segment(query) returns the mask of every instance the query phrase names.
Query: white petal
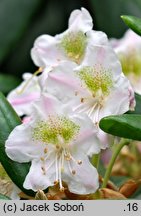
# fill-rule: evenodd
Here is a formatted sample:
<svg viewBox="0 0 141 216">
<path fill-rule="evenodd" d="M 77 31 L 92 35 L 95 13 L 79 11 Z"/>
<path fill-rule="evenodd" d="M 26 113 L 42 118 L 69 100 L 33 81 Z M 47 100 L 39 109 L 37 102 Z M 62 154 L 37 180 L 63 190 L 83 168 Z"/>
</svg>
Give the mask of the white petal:
<svg viewBox="0 0 141 216">
<path fill-rule="evenodd" d="M 85 57 L 82 63 L 82 66 L 99 66 L 99 65 L 103 67 L 103 68 L 111 71 L 114 77 L 115 77 L 119 76 L 122 72 L 121 65 L 115 53 L 111 47 L 109 46 L 93 45 L 88 47 L 87 50 Z"/>
<path fill-rule="evenodd" d="M 45 87 L 46 91 L 55 96 L 64 103 L 69 101 L 70 98 L 75 96 L 75 93 L 82 91 L 82 87 L 81 89 L 79 78 L 78 80 L 73 70 L 76 66 L 76 64 L 75 63 L 67 62 L 63 62 L 58 66 L 53 69 L 52 72 L 50 72 L 46 81 L 46 85 Z"/>
<path fill-rule="evenodd" d="M 99 139 L 99 144 L 101 149 L 105 149 L 111 146 L 113 143 L 114 136 L 111 135 L 104 132 L 100 129 L 99 128 L 97 135 Z"/>
<path fill-rule="evenodd" d="M 93 25 L 92 18 L 89 13 L 85 8 L 81 8 L 81 10 L 74 10 L 71 14 L 69 20 L 69 29 L 81 30 L 81 31 L 86 32 L 92 29 Z"/>
<path fill-rule="evenodd" d="M 33 160 L 28 174 L 25 179 L 24 184 L 23 186 L 27 189 L 33 189 L 31 190 L 36 191 L 40 189 L 43 190 L 49 187 L 54 185 L 55 177 L 55 163 L 53 162 L 54 158 L 54 155 L 52 155 L 52 157 L 48 159 L 47 160 L 44 164 L 43 162 L 37 160 Z M 45 173 L 43 173 L 43 171 L 41 167 L 44 167 L 45 171 Z M 51 166 L 51 167 L 48 166 L 52 165 Z"/>
<path fill-rule="evenodd" d="M 32 104 L 32 108 L 33 112 L 32 117 L 33 115 L 33 119 L 40 120 L 47 120 L 50 115 L 61 114 L 61 115 L 64 114 L 64 110 L 67 109 L 64 105 L 64 108 L 63 105 L 57 98 L 50 94 L 46 93 L 42 93 L 41 97 L 35 102 L 37 103 Z"/>
<path fill-rule="evenodd" d="M 107 36 L 104 32 L 91 30 L 90 32 L 89 30 L 86 34 L 88 38 L 88 46 L 108 46 L 109 44 Z"/>
<path fill-rule="evenodd" d="M 107 99 L 106 103 L 105 103 L 103 108 L 100 111 L 100 115 L 99 113 L 100 120 L 103 117 L 110 115 L 115 115 L 122 114 L 126 112 L 130 109 L 130 95 L 129 88 L 131 87 L 129 82 L 126 77 L 120 76 L 118 81 L 116 85 L 117 85 L 115 89 L 113 89 L 113 90 Z"/>
<path fill-rule="evenodd" d="M 32 135 L 32 129 L 30 125 L 31 124 L 26 123 L 18 126 L 11 132 L 6 142 L 5 146 L 6 148 L 6 152 L 8 156 L 9 157 L 13 160 L 19 162 L 28 162 L 35 158 L 39 158 L 41 156 L 44 147 L 41 144 L 33 142 Z"/>
<path fill-rule="evenodd" d="M 36 77 L 32 77 L 33 75 L 29 73 L 24 73 L 26 74 L 23 74 L 24 81 L 15 89 L 10 92 L 7 97 L 8 100 L 11 104 L 15 110 L 20 116 L 25 114 L 30 115 L 31 113 L 31 103 L 37 99 L 40 95 L 40 88 L 38 82 L 38 78 Z"/>
<path fill-rule="evenodd" d="M 71 163 L 71 166 L 72 170 L 75 170 L 76 174 L 74 175 L 71 173 L 69 168 L 66 164 L 65 170 L 63 174 L 63 179 L 68 185 L 70 192 L 78 194 L 87 194 L 94 193 L 98 188 L 99 187 L 98 176 L 97 170 L 93 167 L 86 156 L 85 157 L 82 153 L 73 154 L 73 155 L 76 160 L 82 160 L 82 164 L 80 165 L 74 162 Z"/>
<path fill-rule="evenodd" d="M 58 49 L 58 43 L 55 37 L 53 37 L 49 35 L 40 35 L 35 41 L 34 46 L 31 50 L 31 57 L 33 61 L 36 65 L 40 67 L 44 67 L 52 65 L 53 66 L 59 63 L 60 59 L 64 58 L 61 53 L 61 51 L 62 50 Z"/>
<path fill-rule="evenodd" d="M 72 117 L 72 120 L 77 124 L 80 126 L 80 131 L 75 141 L 72 145 L 73 145 L 73 148 L 79 148 L 80 151 L 84 151 L 87 155 L 91 156 L 93 154 L 98 154 L 100 150 L 100 144 L 97 135 L 97 129 L 94 125 L 93 123 L 86 114 L 82 113 L 78 115 L 77 114 Z"/>
</svg>

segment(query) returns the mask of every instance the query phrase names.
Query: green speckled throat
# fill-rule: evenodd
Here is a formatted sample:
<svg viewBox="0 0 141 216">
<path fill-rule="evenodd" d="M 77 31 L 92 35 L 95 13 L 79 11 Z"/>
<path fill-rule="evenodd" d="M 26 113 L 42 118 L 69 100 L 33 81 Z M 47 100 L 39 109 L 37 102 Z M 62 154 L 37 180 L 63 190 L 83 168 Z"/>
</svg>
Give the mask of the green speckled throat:
<svg viewBox="0 0 141 216">
<path fill-rule="evenodd" d="M 84 55 L 87 44 L 87 40 L 86 36 L 83 32 L 79 31 L 77 32 L 70 32 L 64 36 L 61 42 L 61 46 L 64 50 L 65 53 L 69 58 L 77 63 L 81 63 L 80 62 L 82 59 Z"/>
<path fill-rule="evenodd" d="M 76 124 L 68 118 L 64 116 L 50 116 L 47 122 L 45 121 L 40 121 L 38 122 L 36 127 L 33 130 L 33 139 L 48 144 L 53 144 L 58 145 L 60 141 L 60 136 L 64 143 L 68 143 L 74 138 L 75 138 L 79 131 L 80 127 L 80 126 Z"/>
<path fill-rule="evenodd" d="M 110 71 L 107 70 L 100 66 L 99 67 L 95 67 L 85 66 L 80 70 L 78 74 L 80 78 L 85 84 L 86 86 L 92 93 L 94 96 L 98 91 L 103 92 L 101 93 L 105 95 L 109 94 L 111 87 L 112 89 L 113 83 L 112 76 Z"/>
<path fill-rule="evenodd" d="M 125 75 L 127 75 L 131 73 L 135 73 L 133 74 L 137 76 L 141 75 L 141 51 L 140 53 L 134 50 L 130 50 L 132 51 L 126 53 L 125 55 L 123 54 L 119 54 L 119 58 L 122 66 L 122 69 Z"/>
</svg>

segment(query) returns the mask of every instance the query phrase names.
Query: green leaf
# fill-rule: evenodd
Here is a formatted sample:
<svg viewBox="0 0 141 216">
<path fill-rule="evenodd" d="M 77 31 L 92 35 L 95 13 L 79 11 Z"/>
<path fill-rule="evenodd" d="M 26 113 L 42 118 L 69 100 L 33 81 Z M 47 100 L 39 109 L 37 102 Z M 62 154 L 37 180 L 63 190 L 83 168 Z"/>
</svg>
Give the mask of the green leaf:
<svg viewBox="0 0 141 216">
<path fill-rule="evenodd" d="M 34 194 L 34 192 L 30 190 L 25 190 L 27 189 L 23 188 L 23 183 L 28 172 L 29 172 L 30 164 L 31 163 L 20 163 L 13 161 L 9 158 L 5 152 L 5 142 L 7 139 L 10 133 L 17 125 L 21 124 L 21 120 L 20 119 L 15 112 L 2 93 L 0 93 L 0 160 L 5 170 L 13 182 L 24 192 L 29 195 L 33 196 Z"/>
<path fill-rule="evenodd" d="M 20 79 L 12 75 L 5 74 L 1 74 L 0 72 L 0 91 L 6 94 L 13 89 L 20 83 Z"/>
<path fill-rule="evenodd" d="M 140 95 L 136 93 L 135 92 L 135 97 L 136 103 L 135 110 L 133 111 L 128 111 L 127 114 L 141 114 L 141 95 Z"/>
<path fill-rule="evenodd" d="M 11 200 L 11 198 L 2 194 L 0 194 L 0 200 Z"/>
<path fill-rule="evenodd" d="M 128 16 L 125 15 L 121 16 L 122 19 L 128 27 L 132 29 L 133 31 L 139 35 L 141 35 L 141 19 L 137 17 L 133 16 Z"/>
<path fill-rule="evenodd" d="M 130 139 L 137 140 L 141 141 L 141 115 L 135 114 L 134 115 L 128 114 L 124 114 L 122 115 L 108 116 L 102 119 L 101 120 L 99 125 L 102 130 L 110 134 L 121 137 Z"/>
</svg>

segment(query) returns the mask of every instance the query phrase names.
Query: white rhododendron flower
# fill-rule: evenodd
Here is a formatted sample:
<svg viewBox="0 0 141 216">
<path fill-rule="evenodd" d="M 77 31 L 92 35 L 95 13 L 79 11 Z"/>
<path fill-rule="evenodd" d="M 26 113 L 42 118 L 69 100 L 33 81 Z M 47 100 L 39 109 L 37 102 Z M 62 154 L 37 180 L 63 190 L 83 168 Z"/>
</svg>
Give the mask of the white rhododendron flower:
<svg viewBox="0 0 141 216">
<path fill-rule="evenodd" d="M 34 46 L 31 51 L 31 56 L 35 64 L 40 67 L 43 67 L 51 65 L 52 66 L 57 65 L 62 60 L 70 60 L 79 63 L 81 62 L 84 56 L 86 49 L 88 41 L 88 39 L 86 33 L 91 30 L 93 26 L 92 19 L 89 13 L 85 8 L 81 8 L 81 10 L 74 10 L 71 14 L 69 20 L 69 25 L 67 30 L 61 34 L 55 35 L 57 36 L 43 35 L 39 36 L 35 41 Z"/>
<path fill-rule="evenodd" d="M 34 76 L 30 73 L 24 73 L 23 76 L 24 81 L 15 89 L 10 92 L 7 97 L 8 100 L 18 114 L 18 115 L 22 116 L 23 115 L 30 115 L 31 113 L 31 106 L 32 102 L 36 100 L 36 99 L 40 97 L 40 91 L 41 93 L 40 87 L 38 81 L 38 77 Z"/>
<path fill-rule="evenodd" d="M 128 30 L 123 37 L 124 38 L 118 39 L 111 39 L 110 42 L 118 56 L 121 63 L 124 74 L 128 77 L 132 84 L 136 92 L 141 93 L 141 84 L 140 86 L 141 80 L 141 62 L 140 58 L 141 54 L 141 37 L 139 36 L 131 30 Z"/>
<path fill-rule="evenodd" d="M 39 189 L 45 189 L 56 184 L 59 184 L 60 190 L 63 191 L 63 182 L 67 183 L 69 190 L 74 193 L 79 194 L 87 194 L 95 192 L 98 187 L 98 174 L 96 169 L 90 163 L 87 155 L 95 154 L 99 153 L 100 149 L 98 140 L 96 136 L 96 130 L 92 122 L 87 115 L 83 114 L 80 115 L 72 112 L 70 108 L 61 104 L 55 97 L 47 94 L 43 94 L 40 99 L 33 104 L 33 111 L 32 120 L 17 127 L 12 131 L 6 143 L 6 153 L 12 160 L 20 162 L 27 162 L 31 161 L 31 166 L 23 185 L 27 189 L 31 189 L 35 191 Z"/>
<path fill-rule="evenodd" d="M 81 66 L 77 67 L 73 63 L 69 62 L 65 62 L 61 64 L 49 73 L 48 77 L 46 81 L 45 90 L 54 95 L 60 100 L 64 103 L 70 101 L 75 111 L 80 112 L 85 111 L 94 123 L 98 123 L 101 118 L 113 114 L 120 114 L 124 113 L 130 109 L 131 102 L 133 109 L 134 96 L 132 88 L 127 78 L 122 74 L 119 62 L 110 47 L 106 47 L 102 48 L 97 46 L 97 50 L 95 49 L 88 54 L 90 54 L 86 60 Z"/>
<path fill-rule="evenodd" d="M 116 56 L 111 47 L 107 46 L 99 46 L 95 47 L 90 47 L 86 57 L 81 65 L 77 67 L 74 63 L 69 62 L 65 62 L 61 64 L 50 72 L 46 81 L 45 90 L 54 95 L 60 100 L 64 103 L 69 102 L 73 109 L 75 111 L 79 113 L 85 112 L 97 126 L 100 120 L 100 119 L 106 116 L 111 115 L 122 114 L 129 110 L 134 108 L 135 104 L 134 98 L 134 94 L 131 86 L 127 78 L 122 73 L 120 64 Z M 106 148 L 105 144 L 102 148 Z"/>
</svg>

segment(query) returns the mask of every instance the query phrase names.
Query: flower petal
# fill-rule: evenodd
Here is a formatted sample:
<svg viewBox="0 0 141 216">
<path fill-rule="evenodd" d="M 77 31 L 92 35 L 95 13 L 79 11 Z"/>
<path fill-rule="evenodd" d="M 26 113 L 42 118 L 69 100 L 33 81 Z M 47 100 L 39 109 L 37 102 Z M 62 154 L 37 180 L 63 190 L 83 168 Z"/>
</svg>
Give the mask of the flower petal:
<svg viewBox="0 0 141 216">
<path fill-rule="evenodd" d="M 37 66 L 42 67 L 50 66 L 50 65 L 54 66 L 59 63 L 60 59 L 65 58 L 62 54 L 60 49 L 58 49 L 58 43 L 55 37 L 53 37 L 49 35 L 41 35 L 36 39 L 34 43 L 34 47 L 31 50 L 31 57 L 34 62 Z"/>
<path fill-rule="evenodd" d="M 79 9 L 73 11 L 70 16 L 69 21 L 69 29 L 81 30 L 81 31 L 86 32 L 92 29 L 93 25 L 92 18 L 89 13 L 85 8 L 81 8 L 81 10 L 77 10 Z"/>
<path fill-rule="evenodd" d="M 76 66 L 76 64 L 71 62 L 63 62 L 52 70 L 53 71 L 48 74 L 48 77 L 46 81 L 45 90 L 51 94 L 52 94 L 55 96 L 64 103 L 69 101 L 70 98 L 75 96 L 75 93 L 83 91 L 82 90 L 82 88 L 81 88 L 79 79 L 75 76 L 75 72 L 73 72 L 73 70 Z"/>
<path fill-rule="evenodd" d="M 54 185 L 55 177 L 55 162 L 53 162 L 54 157 L 53 154 L 50 158 L 49 156 L 48 159 L 47 159 L 44 164 L 42 161 L 34 160 L 32 162 L 28 175 L 27 175 L 23 186 L 27 189 L 33 189 L 31 190 L 36 191 L 40 189 L 43 190 L 49 187 Z M 45 171 L 42 170 L 45 169 Z"/>
<path fill-rule="evenodd" d="M 100 65 L 105 69 L 109 70 L 113 73 L 114 77 L 115 77 L 119 76 L 122 72 L 121 65 L 115 53 L 111 47 L 110 46 L 92 45 L 94 46 L 90 46 L 87 48 L 87 52 L 84 59 L 82 63 L 82 66 L 93 66 Z"/>
<path fill-rule="evenodd" d="M 72 117 L 72 119 L 74 122 L 80 126 L 80 131 L 75 141 L 72 145 L 73 145 L 73 148 L 79 148 L 80 151 L 84 151 L 86 154 L 90 156 L 94 154 L 98 154 L 100 150 L 100 144 L 97 135 L 97 129 L 93 123 L 87 115 L 83 113 L 82 113 L 78 115 L 77 114 Z"/>
<path fill-rule="evenodd" d="M 72 162 L 71 167 L 75 172 L 75 175 L 73 175 L 70 171 L 70 167 L 66 165 L 64 173 L 62 175 L 63 179 L 68 185 L 69 190 L 73 193 L 80 194 L 87 194 L 94 193 L 98 188 L 99 187 L 98 176 L 97 170 L 92 166 L 87 157 L 82 154 L 82 151 L 81 153 L 77 152 L 78 153 L 74 154 L 73 155 L 76 160 L 80 160 L 81 158 L 82 164 L 80 165 L 75 162 Z"/>
<path fill-rule="evenodd" d="M 7 97 L 8 100 L 11 104 L 17 113 L 21 116 L 26 114 L 29 115 L 31 114 L 31 103 L 37 99 L 40 95 L 40 88 L 38 82 L 38 78 L 36 77 L 32 77 L 33 75 L 29 73 L 24 73 L 26 74 L 23 74 L 24 81 L 15 89 L 10 92 Z M 32 79 L 32 80 L 29 79 L 33 78 Z M 27 87 L 26 85 L 27 83 Z"/>
<path fill-rule="evenodd" d="M 32 104 L 32 116 L 34 120 L 47 120 L 49 116 L 53 114 L 53 115 L 57 114 L 58 115 L 62 115 L 69 111 L 68 110 L 68 109 L 71 110 L 71 108 L 70 107 L 66 107 L 66 105 L 63 105 L 57 98 L 50 94 L 46 93 L 42 93 L 41 97 L 35 102 L 37 103 Z"/>
<path fill-rule="evenodd" d="M 26 123 L 16 127 L 10 134 L 7 140 L 5 145 L 6 149 L 6 152 L 8 156 L 9 157 L 13 160 L 19 162 L 28 162 L 35 158 L 39 158 L 43 152 L 44 146 L 38 143 L 34 143 L 32 138 L 32 129 L 30 123 Z"/>
</svg>

